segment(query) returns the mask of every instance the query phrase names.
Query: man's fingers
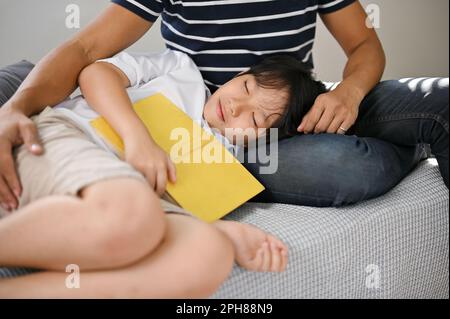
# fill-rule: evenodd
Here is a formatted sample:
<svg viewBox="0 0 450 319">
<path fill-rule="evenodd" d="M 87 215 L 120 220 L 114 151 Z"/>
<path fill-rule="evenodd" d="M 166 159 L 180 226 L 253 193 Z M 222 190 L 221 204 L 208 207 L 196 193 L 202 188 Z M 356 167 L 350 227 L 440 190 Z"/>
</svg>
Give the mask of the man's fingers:
<svg viewBox="0 0 450 319">
<path fill-rule="evenodd" d="M 6 182 L 2 176 L 0 176 L 0 203 L 3 208 L 8 211 L 12 211 L 11 210 L 16 208 L 17 206 L 17 202 L 14 195 L 13 194 Z"/>
<path fill-rule="evenodd" d="M 156 188 L 156 176 L 154 171 L 152 170 L 146 170 L 144 176 L 145 174 L 145 177 L 150 186 L 155 190 Z"/>
<path fill-rule="evenodd" d="M 298 132 L 303 132 L 307 134 L 308 133 L 312 131 L 312 128 L 314 128 L 321 115 L 324 110 L 324 107 L 321 95 L 319 95 L 316 99 L 313 105 L 308 112 L 304 116 L 301 122 L 301 123 L 297 129 Z M 310 123 L 313 122 L 312 124 Z"/>
<path fill-rule="evenodd" d="M 335 117 L 335 113 L 334 109 L 330 108 L 326 108 L 328 109 L 325 109 L 321 117 L 316 125 L 313 129 L 315 134 L 325 132 L 328 128 Z"/>
<path fill-rule="evenodd" d="M 340 116 L 336 116 L 333 120 L 329 127 L 328 126 L 327 133 L 335 134 L 334 133 L 340 134 L 345 132 L 341 131 L 343 130 L 339 130 L 340 127 L 343 127 L 344 118 L 343 118 Z"/>
<path fill-rule="evenodd" d="M 160 170 L 157 172 L 155 190 L 158 195 L 161 196 L 163 195 L 166 189 L 167 181 L 167 175 L 166 170 Z"/>
<path fill-rule="evenodd" d="M 17 208 L 17 200 L 20 195 L 21 188 L 20 183 L 17 177 L 14 163 L 12 155 L 12 146 L 9 141 L 1 140 L 0 143 L 0 202 L 8 207 L 13 208 Z"/>
<path fill-rule="evenodd" d="M 11 152 L 7 152 L 1 156 L 0 164 L 1 168 L 1 173 L 5 181 L 9 188 L 13 193 L 14 197 L 18 200 L 20 196 L 21 190 L 21 186 L 16 170 Z"/>
<path fill-rule="evenodd" d="M 298 132 L 304 132 L 304 129 L 308 121 L 308 119 L 309 113 L 308 113 L 306 114 L 305 114 L 301 122 L 301 123 L 297 129 Z"/>
<path fill-rule="evenodd" d="M 305 114 L 303 117 L 303 118 L 300 124 L 297 129 L 298 132 L 303 132 L 308 118 L 308 114 Z"/>
<path fill-rule="evenodd" d="M 19 127 L 20 133 L 24 143 L 27 147 L 29 151 L 36 155 L 42 154 L 43 152 L 43 148 L 39 140 L 39 137 L 37 128 L 33 121 L 29 120 L 25 121 L 25 122 L 20 124 Z"/>
<path fill-rule="evenodd" d="M 340 126 L 338 129 L 337 133 L 342 135 L 346 134 L 349 129 L 353 126 L 353 120 L 352 122 L 351 118 L 347 118 Z M 342 128 L 346 130 L 344 131 L 341 129 L 339 128 Z"/>
<path fill-rule="evenodd" d="M 313 131 L 314 128 L 319 121 L 325 109 L 321 104 L 315 104 L 310 111 L 308 117 L 307 121 L 304 126 L 303 131 L 303 132 L 307 134 Z"/>
</svg>

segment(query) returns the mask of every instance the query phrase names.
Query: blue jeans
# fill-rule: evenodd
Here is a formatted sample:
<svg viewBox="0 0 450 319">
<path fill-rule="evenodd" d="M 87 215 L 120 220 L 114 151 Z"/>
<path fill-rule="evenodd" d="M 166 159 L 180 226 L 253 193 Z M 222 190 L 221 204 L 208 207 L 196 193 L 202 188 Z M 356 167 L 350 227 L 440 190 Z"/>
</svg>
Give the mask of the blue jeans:
<svg viewBox="0 0 450 319">
<path fill-rule="evenodd" d="M 278 148 L 278 168 L 275 174 L 259 174 L 261 163 L 243 163 L 247 168 L 267 189 L 252 200 L 254 201 L 273 202 L 322 207 L 327 206 L 341 206 L 380 196 L 394 187 L 423 159 L 428 157 L 427 148 L 436 157 L 444 183 L 448 189 L 449 175 L 449 100 L 448 79 L 411 79 L 409 80 L 393 80 L 381 82 L 367 95 L 360 106 L 358 118 L 353 127 L 344 135 L 331 134 L 299 135 L 279 141 Z"/>
</svg>

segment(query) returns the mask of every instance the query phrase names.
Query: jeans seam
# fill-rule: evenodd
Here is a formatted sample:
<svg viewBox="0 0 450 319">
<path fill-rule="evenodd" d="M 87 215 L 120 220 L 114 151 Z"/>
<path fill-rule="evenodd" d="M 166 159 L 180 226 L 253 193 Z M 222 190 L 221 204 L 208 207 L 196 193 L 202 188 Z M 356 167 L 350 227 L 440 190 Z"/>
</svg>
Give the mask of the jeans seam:
<svg viewBox="0 0 450 319">
<path fill-rule="evenodd" d="M 412 113 L 408 114 L 401 114 L 381 116 L 374 119 L 361 121 L 354 126 L 361 127 L 372 124 L 377 123 L 391 121 L 396 121 L 408 119 L 429 119 L 434 120 L 438 123 L 443 126 L 444 130 L 449 134 L 449 123 L 441 115 L 425 113 Z"/>
<path fill-rule="evenodd" d="M 330 200 L 333 202 L 334 202 L 336 198 L 334 196 L 333 198 L 329 197 L 325 197 L 318 195 L 311 195 L 303 193 L 297 193 L 285 192 L 281 192 L 277 191 L 269 190 L 270 193 L 284 195 L 295 197 L 298 197 L 298 195 L 304 196 L 309 198 L 310 199 Z"/>
</svg>

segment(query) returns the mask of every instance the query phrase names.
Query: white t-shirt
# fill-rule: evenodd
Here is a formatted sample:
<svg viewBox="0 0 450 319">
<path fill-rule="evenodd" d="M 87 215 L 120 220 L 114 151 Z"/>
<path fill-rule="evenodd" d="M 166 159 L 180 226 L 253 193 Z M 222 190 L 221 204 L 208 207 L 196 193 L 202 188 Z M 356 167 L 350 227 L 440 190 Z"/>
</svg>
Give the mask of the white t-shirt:
<svg viewBox="0 0 450 319">
<path fill-rule="evenodd" d="M 119 68 L 128 78 L 130 82 L 130 87 L 126 89 L 132 103 L 158 93 L 162 94 L 207 131 L 212 133 L 235 156 L 238 148 L 216 130 L 211 130 L 203 115 L 204 106 L 211 93 L 204 83 L 200 72 L 189 56 L 183 53 L 167 49 L 161 53 L 153 53 L 139 54 L 122 52 L 109 59 L 98 60 L 110 63 Z M 81 95 L 63 102 L 53 108 L 62 113 L 73 121 L 102 148 L 117 154 L 115 150 L 111 147 L 96 133 L 88 122 L 100 115 L 89 106 L 83 96 Z"/>
</svg>

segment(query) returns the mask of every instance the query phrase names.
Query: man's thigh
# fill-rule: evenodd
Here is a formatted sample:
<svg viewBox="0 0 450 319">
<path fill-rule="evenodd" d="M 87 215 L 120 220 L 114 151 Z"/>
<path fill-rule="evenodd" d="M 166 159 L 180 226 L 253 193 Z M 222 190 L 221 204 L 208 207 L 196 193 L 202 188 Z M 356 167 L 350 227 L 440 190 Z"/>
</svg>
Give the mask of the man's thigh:
<svg viewBox="0 0 450 319">
<path fill-rule="evenodd" d="M 437 124 L 448 133 L 448 122 L 449 112 L 448 101 L 449 97 L 448 78 L 414 78 L 408 79 L 383 81 L 376 86 L 365 98 L 360 105 L 359 114 L 354 126 L 349 132 L 358 136 L 379 138 L 400 145 L 414 145 L 420 143 L 432 143 L 432 137 L 421 134 L 425 127 Z"/>
</svg>

